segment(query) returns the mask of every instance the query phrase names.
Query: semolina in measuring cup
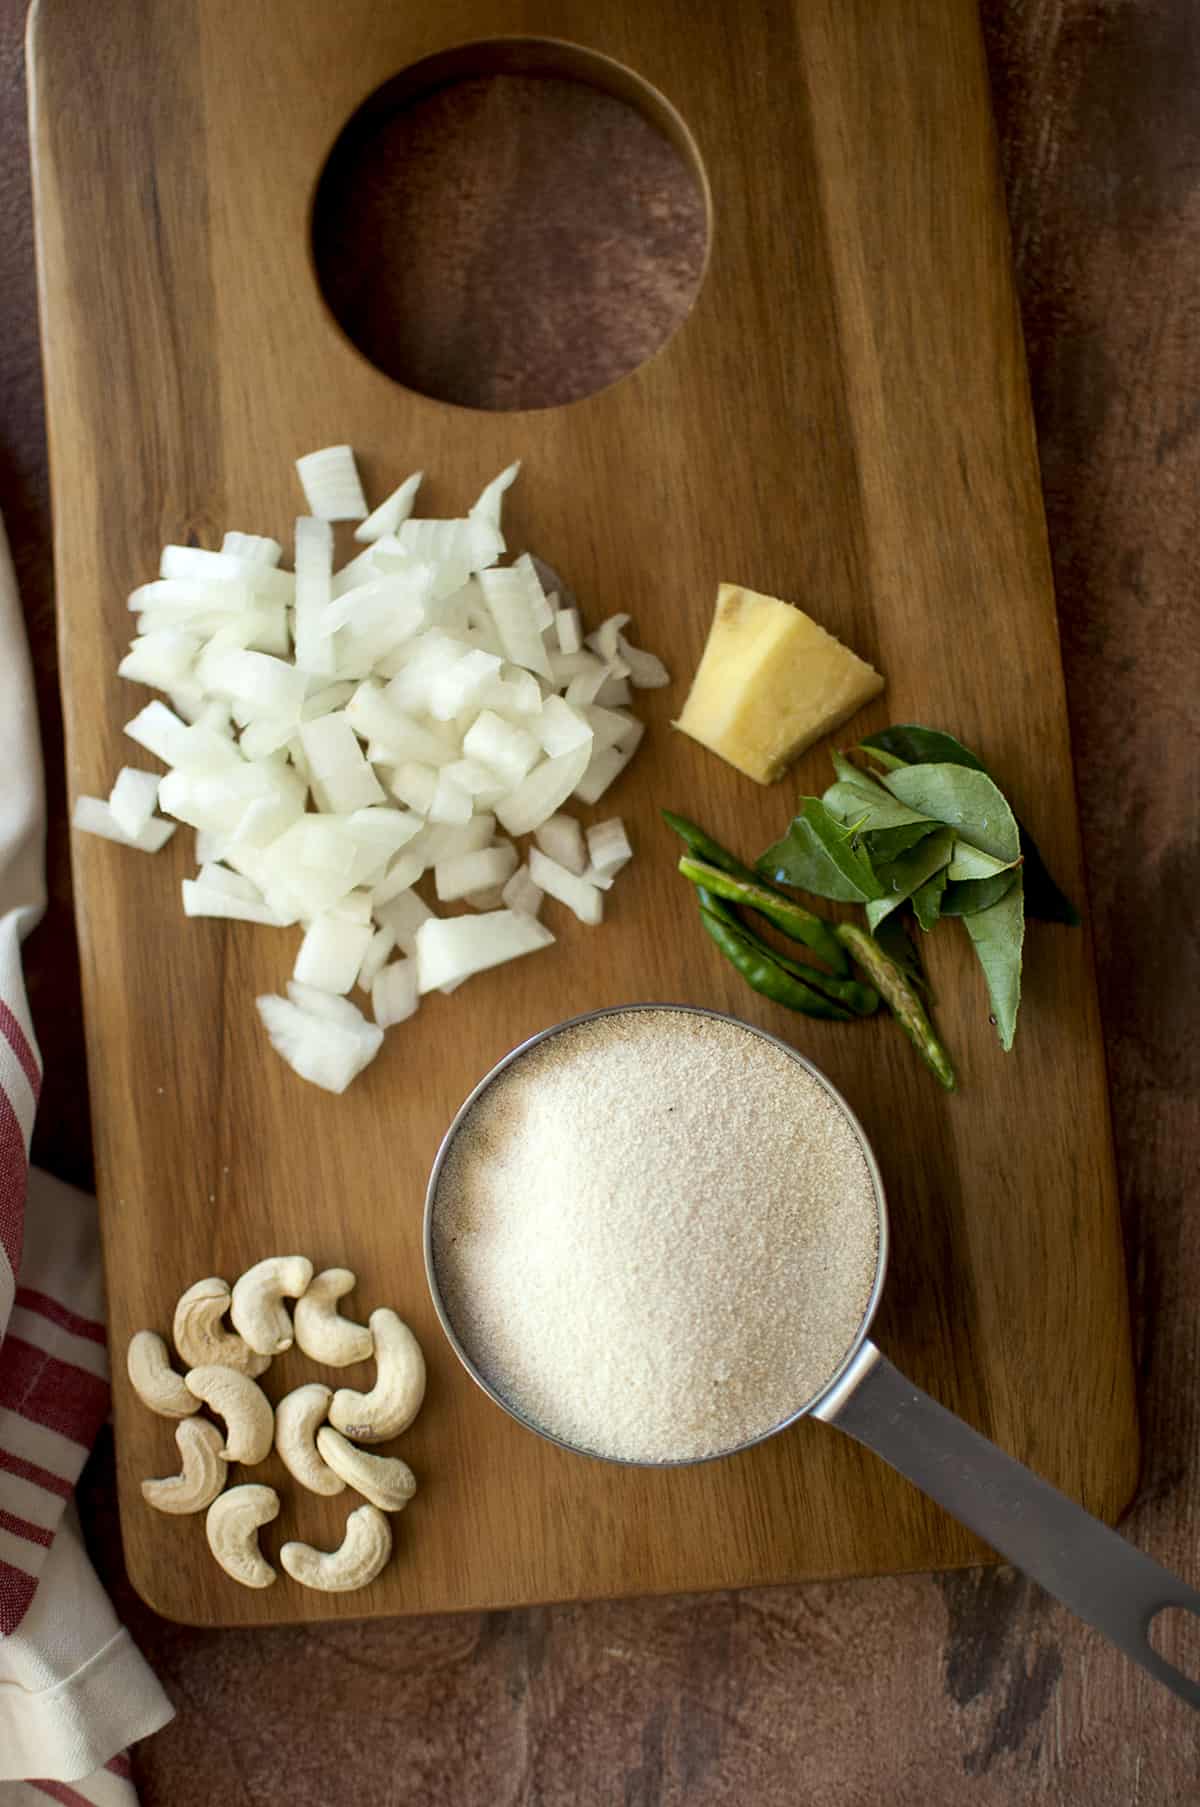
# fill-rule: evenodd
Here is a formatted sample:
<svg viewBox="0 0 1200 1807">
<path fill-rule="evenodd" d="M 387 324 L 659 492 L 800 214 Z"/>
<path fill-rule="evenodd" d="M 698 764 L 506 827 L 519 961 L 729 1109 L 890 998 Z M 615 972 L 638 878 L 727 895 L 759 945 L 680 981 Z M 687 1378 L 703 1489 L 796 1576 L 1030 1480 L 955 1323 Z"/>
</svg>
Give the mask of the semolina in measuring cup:
<svg viewBox="0 0 1200 1807">
<path fill-rule="evenodd" d="M 817 1392 L 760 1435 L 697 1460 L 722 1459 L 784 1430 L 803 1416 L 815 1417 L 872 1450 L 1194 1708 L 1200 1706 L 1200 1685 L 1157 1653 L 1149 1641 L 1150 1622 L 1167 1607 L 1200 1613 L 1200 1595 L 912 1384 L 881 1352 L 868 1335 L 885 1283 L 889 1243 L 887 1206 L 878 1166 L 861 1125 L 833 1084 L 796 1050 L 766 1032 L 721 1013 L 681 1005 L 641 1004 L 588 1013 L 550 1028 L 518 1046 L 488 1073 L 459 1109 L 437 1153 L 427 1189 L 424 1229 L 426 1272 L 433 1302 L 450 1345 L 473 1380 L 505 1412 L 534 1433 L 578 1454 L 605 1460 L 627 1460 L 565 1441 L 532 1420 L 490 1383 L 460 1336 L 449 1312 L 437 1271 L 435 1231 L 440 1183 L 452 1144 L 484 1093 L 508 1070 L 562 1031 L 606 1018 L 658 1010 L 710 1018 L 761 1037 L 808 1071 L 836 1104 L 859 1141 L 874 1190 L 878 1227 L 876 1270 L 866 1307 L 848 1350 Z M 638 1461 L 631 1465 L 652 1467 L 681 1465 L 671 1461 Z"/>
</svg>

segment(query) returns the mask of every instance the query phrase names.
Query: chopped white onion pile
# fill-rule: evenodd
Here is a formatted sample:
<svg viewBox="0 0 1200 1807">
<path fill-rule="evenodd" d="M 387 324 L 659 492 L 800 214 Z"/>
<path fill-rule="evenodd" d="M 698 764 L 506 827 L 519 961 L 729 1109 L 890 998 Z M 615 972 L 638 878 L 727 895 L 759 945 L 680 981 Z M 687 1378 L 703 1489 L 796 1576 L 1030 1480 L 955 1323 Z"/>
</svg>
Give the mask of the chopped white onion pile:
<svg viewBox="0 0 1200 1807">
<path fill-rule="evenodd" d="M 538 915 L 547 894 L 589 925 L 603 920 L 603 895 L 632 853 L 619 819 L 584 826 L 564 808 L 572 800 L 594 805 L 633 757 L 644 729 L 628 708 L 633 691 L 670 682 L 661 661 L 627 641 L 628 615 L 613 616 L 588 635 L 577 606 L 560 606 L 550 571 L 526 553 L 503 567 L 502 504 L 520 468 L 514 463 L 488 484 L 465 518 L 414 519 L 418 471 L 369 513 L 351 448 L 333 445 L 296 461 L 310 513 L 295 522 L 295 572 L 283 571 L 281 544 L 261 535 L 227 532 L 219 552 L 168 545 L 157 576 L 129 598 L 139 627 L 119 674 L 167 693 L 128 722 L 125 733 L 169 768 L 165 776 L 123 767 L 108 799 L 77 798 L 75 827 L 144 851 L 158 851 L 181 821 L 196 829 L 197 876 L 182 882 L 184 913 L 304 930 L 287 996 L 256 1000 L 270 1042 L 301 1077 L 340 1093 L 380 1050 L 384 1030 L 413 1016 L 426 992 L 453 992 L 466 978 L 554 942 Z M 362 550 L 335 572 L 333 522 L 352 520 Z M 414 887 L 431 873 L 434 898 L 464 913 L 437 914 Z M 347 995 L 356 987 L 371 998 L 374 1024 Z M 528 834 L 537 842 L 524 859 L 513 840 Z"/>
</svg>

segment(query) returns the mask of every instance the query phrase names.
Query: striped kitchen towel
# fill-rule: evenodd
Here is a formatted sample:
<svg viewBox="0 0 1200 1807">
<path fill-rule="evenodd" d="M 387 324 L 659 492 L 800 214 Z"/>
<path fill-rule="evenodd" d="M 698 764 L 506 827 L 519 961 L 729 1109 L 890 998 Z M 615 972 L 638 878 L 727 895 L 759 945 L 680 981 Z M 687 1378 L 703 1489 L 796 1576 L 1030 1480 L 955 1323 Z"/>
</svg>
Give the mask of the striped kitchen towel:
<svg viewBox="0 0 1200 1807">
<path fill-rule="evenodd" d="M 0 526 L 0 963 L 0 1807 L 19 1801 L 93 1802 L 125 1807 L 136 1800 L 124 1746 L 167 1723 L 170 1703 L 115 1616 L 85 1553 L 69 1502 L 76 1480 L 109 1407 L 103 1299 L 94 1203 L 60 1182 L 28 1169 L 29 1145 L 41 1082 L 41 1065 L 22 975 L 21 944 L 44 908 L 44 808 L 40 753 L 26 645 L 7 546 Z"/>
</svg>

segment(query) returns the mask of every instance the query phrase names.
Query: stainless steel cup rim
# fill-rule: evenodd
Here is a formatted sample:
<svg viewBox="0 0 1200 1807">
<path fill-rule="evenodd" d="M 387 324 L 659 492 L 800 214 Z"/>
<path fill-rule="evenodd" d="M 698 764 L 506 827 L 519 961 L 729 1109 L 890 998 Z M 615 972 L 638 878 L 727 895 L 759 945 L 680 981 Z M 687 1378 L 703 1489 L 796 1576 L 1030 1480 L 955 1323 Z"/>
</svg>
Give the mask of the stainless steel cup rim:
<svg viewBox="0 0 1200 1807">
<path fill-rule="evenodd" d="M 511 1050 L 482 1077 L 456 1112 L 438 1148 L 427 1185 L 424 1210 L 423 1242 L 427 1284 L 441 1327 L 455 1355 L 477 1386 L 512 1419 L 543 1439 L 567 1451 L 622 1466 L 646 1468 L 688 1467 L 738 1454 L 772 1438 L 812 1412 L 836 1388 L 867 1339 L 885 1281 L 889 1249 L 889 1224 L 885 1191 L 874 1152 L 858 1118 L 838 1088 L 812 1061 L 779 1037 L 732 1014 L 690 1004 L 655 1001 L 606 1007 L 573 1016 L 534 1034 Z M 617 1456 L 566 1441 L 528 1417 L 490 1383 L 462 1342 L 444 1303 L 434 1257 L 434 1221 L 438 1186 L 451 1145 L 481 1097 L 501 1075 L 537 1047 L 570 1029 L 608 1017 L 640 1014 L 651 1011 L 702 1016 L 740 1028 L 777 1047 L 819 1083 L 843 1113 L 858 1139 L 872 1180 L 877 1208 L 878 1238 L 875 1278 L 858 1330 L 842 1361 L 820 1390 L 777 1423 L 740 1444 L 698 1456 L 652 1461 Z"/>
</svg>

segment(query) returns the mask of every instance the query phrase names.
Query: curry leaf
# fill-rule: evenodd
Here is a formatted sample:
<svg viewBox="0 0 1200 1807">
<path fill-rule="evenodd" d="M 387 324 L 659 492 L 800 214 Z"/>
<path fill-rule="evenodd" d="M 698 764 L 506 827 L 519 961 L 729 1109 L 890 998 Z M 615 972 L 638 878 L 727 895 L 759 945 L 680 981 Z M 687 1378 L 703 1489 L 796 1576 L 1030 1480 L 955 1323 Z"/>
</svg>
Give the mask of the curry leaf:
<svg viewBox="0 0 1200 1807">
<path fill-rule="evenodd" d="M 795 817 L 786 835 L 763 854 L 758 862 L 758 870 L 775 880 L 832 900 L 864 903 L 883 895 L 869 859 L 844 826 L 815 796 L 802 799 L 802 811 Z"/>
<path fill-rule="evenodd" d="M 986 979 L 992 1015 L 1002 1047 L 1007 1051 L 1012 1047 L 1020 999 L 1024 914 L 1022 887 L 1019 875 L 1007 895 L 989 907 L 963 919 Z"/>
<path fill-rule="evenodd" d="M 907 764 L 952 763 L 981 771 L 987 770 L 976 755 L 951 735 L 914 724 L 889 727 L 863 741 L 862 748 L 883 765 L 899 760 Z M 1023 880 L 1026 914 L 1041 920 L 1076 926 L 1081 921 L 1079 913 L 1052 878 L 1032 835 L 1018 817 L 1022 853 L 1024 857 Z"/>
<path fill-rule="evenodd" d="M 993 905 L 1010 892 L 1020 875 L 1021 869 L 1017 868 L 987 878 L 948 883 L 941 901 L 940 914 L 944 917 L 973 915 Z"/>
<path fill-rule="evenodd" d="M 1013 814 L 999 789 L 986 773 L 956 764 L 942 763 L 901 768 L 887 775 L 884 781 L 886 787 L 904 806 L 953 828 L 958 836 L 1007 864 L 1019 858 L 1019 834 Z"/>
<path fill-rule="evenodd" d="M 843 823 L 856 823 L 863 833 L 896 828 L 936 826 L 926 814 L 907 807 L 871 775 L 860 771 L 840 755 L 834 754 L 839 779 L 823 794 L 822 801 L 828 810 Z"/>
<path fill-rule="evenodd" d="M 1019 858 L 1012 860 L 998 859 L 961 839 L 957 844 L 948 875 L 952 881 L 971 881 L 993 877 L 1013 869 L 1021 863 Z"/>
<path fill-rule="evenodd" d="M 876 866 L 876 875 L 883 890 L 883 897 L 867 903 L 866 910 L 869 925 L 873 933 L 891 912 L 910 897 L 938 871 L 949 866 L 954 854 L 956 844 L 953 830 L 943 828 L 934 831 L 918 845 L 887 864 Z"/>
<path fill-rule="evenodd" d="M 913 893 L 912 902 L 917 919 L 922 930 L 930 932 L 942 915 L 943 899 L 948 887 L 948 870 L 944 867 L 937 871 Z"/>
<path fill-rule="evenodd" d="M 923 821 L 913 824 L 863 832 L 862 837 L 875 867 L 891 862 L 917 845 L 927 837 L 938 832 L 942 826 L 934 821 Z"/>
</svg>

